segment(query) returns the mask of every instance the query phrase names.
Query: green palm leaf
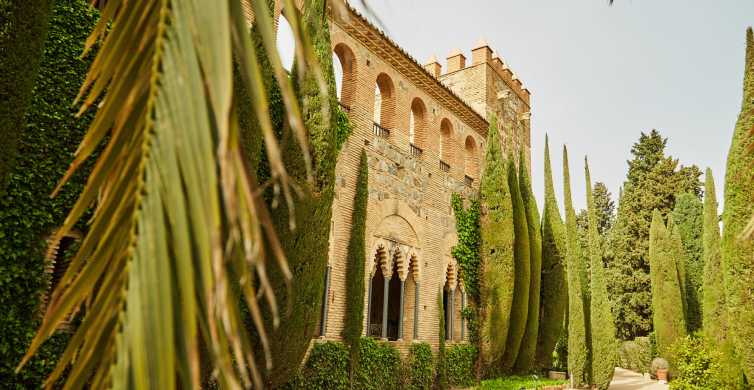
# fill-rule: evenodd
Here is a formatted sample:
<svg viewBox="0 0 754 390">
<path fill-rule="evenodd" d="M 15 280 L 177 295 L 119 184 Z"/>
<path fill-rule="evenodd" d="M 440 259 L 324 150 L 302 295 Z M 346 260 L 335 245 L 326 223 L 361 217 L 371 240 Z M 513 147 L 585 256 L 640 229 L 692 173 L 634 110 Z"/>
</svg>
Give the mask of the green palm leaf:
<svg viewBox="0 0 754 390">
<path fill-rule="evenodd" d="M 232 80 L 234 57 L 238 59 L 244 82 L 251 96 L 272 173 L 272 181 L 292 208 L 293 196 L 273 130 L 256 53 L 248 35 L 248 21 L 243 18 L 240 0 L 110 0 L 102 7 L 102 18 L 87 41 L 87 51 L 96 43 L 100 46 L 79 95 L 82 113 L 99 101 L 95 118 L 59 188 L 98 147 L 104 143 L 88 182 L 53 242 L 67 233 L 90 206 L 96 207 L 86 236 L 51 298 L 42 324 L 18 370 L 71 312 L 86 304 L 86 313 L 46 384 L 49 388 L 65 373 L 65 387 L 159 388 L 198 387 L 201 379 L 200 360 L 207 359 L 214 369 L 213 376 L 223 388 L 262 387 L 251 340 L 243 324 L 239 291 L 251 316 L 265 352 L 265 367 L 272 367 L 257 295 L 262 296 L 278 324 L 275 295 L 266 278 L 265 259 L 274 259 L 288 280 L 291 274 L 271 224 L 253 172 L 247 169 L 242 157 Z M 262 1 L 251 2 L 286 107 L 287 119 L 302 148 L 307 168 L 311 167 L 305 130 L 291 82 L 282 67 L 275 47 L 272 18 Z M 296 63 L 321 75 L 309 45 L 298 27 L 294 32 L 301 43 Z M 299 25 L 295 11 L 287 14 L 293 25 Z M 206 346 L 206 356 L 200 356 L 200 344 Z"/>
</svg>

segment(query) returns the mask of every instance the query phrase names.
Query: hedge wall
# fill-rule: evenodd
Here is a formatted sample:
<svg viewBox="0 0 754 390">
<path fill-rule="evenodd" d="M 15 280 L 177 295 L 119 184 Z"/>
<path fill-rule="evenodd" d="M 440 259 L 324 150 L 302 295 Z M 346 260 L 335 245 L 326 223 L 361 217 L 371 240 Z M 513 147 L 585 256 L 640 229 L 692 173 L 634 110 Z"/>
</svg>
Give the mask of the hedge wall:
<svg viewBox="0 0 754 390">
<path fill-rule="evenodd" d="M 0 103 L 0 149 L 0 195 L 4 192 L 5 186 L 16 159 L 18 138 L 24 128 L 23 123 L 24 116 L 27 111 L 42 55 L 43 45 L 46 39 L 51 4 L 50 0 L 5 1 L 0 1 Z"/>
<path fill-rule="evenodd" d="M 406 389 L 417 390 L 427 390 L 432 388 L 434 376 L 434 359 L 430 345 L 426 343 L 413 343 L 410 349 L 409 355 L 406 363 L 405 372 L 406 376 L 404 386 Z"/>
<path fill-rule="evenodd" d="M 40 294 L 45 282 L 43 276 L 45 239 L 63 220 L 83 186 L 88 168 L 80 170 L 55 199 L 49 197 L 54 187 L 65 172 L 92 116 L 75 119 L 72 104 L 87 71 L 88 63 L 79 59 L 83 49 L 83 44 L 98 15 L 84 0 L 57 1 L 51 12 L 49 28 L 43 56 L 18 144 L 18 157 L 14 168 L 9 175 L 5 194 L 0 197 L 0 305 L 3 309 L 0 313 L 0 382 L 6 388 L 38 388 L 56 363 L 56 356 L 62 351 L 67 335 L 58 334 L 51 338 L 17 376 L 13 372 L 40 322 Z"/>
<path fill-rule="evenodd" d="M 467 344 L 458 344 L 446 349 L 445 361 L 446 369 L 449 384 L 455 388 L 464 388 L 473 386 L 477 383 L 477 379 L 475 375 L 475 364 L 478 352 L 475 346 Z"/>
</svg>

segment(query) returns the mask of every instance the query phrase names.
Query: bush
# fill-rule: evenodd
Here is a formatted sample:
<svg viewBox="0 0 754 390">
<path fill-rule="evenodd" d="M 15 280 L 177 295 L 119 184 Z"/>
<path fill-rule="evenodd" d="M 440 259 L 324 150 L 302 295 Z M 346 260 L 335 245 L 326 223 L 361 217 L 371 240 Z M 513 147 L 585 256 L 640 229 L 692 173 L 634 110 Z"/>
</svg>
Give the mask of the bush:
<svg viewBox="0 0 754 390">
<path fill-rule="evenodd" d="M 702 339 L 694 336 L 687 336 L 676 343 L 673 348 L 676 359 L 674 364 L 677 371 L 677 376 L 670 384 L 670 389 L 696 390 L 707 389 L 732 389 L 737 387 L 730 384 L 725 384 L 723 380 L 721 361 L 722 356 L 720 352 L 707 348 Z"/>
<path fill-rule="evenodd" d="M 363 337 L 360 342 L 360 359 L 357 370 L 355 371 L 353 387 L 359 389 L 393 389 L 400 387 L 400 375 L 402 363 L 399 352 L 388 343 L 378 342 L 371 338 Z"/>
<path fill-rule="evenodd" d="M 657 358 L 652 359 L 650 366 L 650 373 L 652 376 L 656 376 L 657 371 L 662 369 L 666 370 L 669 369 L 669 364 L 667 360 L 663 358 L 659 357 L 655 357 Z"/>
<path fill-rule="evenodd" d="M 304 367 L 287 387 L 298 389 L 349 389 L 348 365 L 349 353 L 348 347 L 341 343 L 337 342 L 327 342 L 315 344 Z"/>
<path fill-rule="evenodd" d="M 477 349 L 473 345 L 463 344 L 455 345 L 448 349 L 446 353 L 446 368 L 449 385 L 457 387 L 467 387 L 476 384 L 475 367 L 475 363 L 477 356 Z"/>
<path fill-rule="evenodd" d="M 648 337 L 637 337 L 636 339 L 623 342 L 620 346 L 619 351 L 619 363 L 622 368 L 624 368 L 641 373 L 649 372 L 652 358 L 651 344 Z"/>
<path fill-rule="evenodd" d="M 406 377 L 405 388 L 410 389 L 430 389 L 433 383 L 434 369 L 434 361 L 430 345 L 426 343 L 414 343 L 411 347 L 405 369 Z"/>
</svg>

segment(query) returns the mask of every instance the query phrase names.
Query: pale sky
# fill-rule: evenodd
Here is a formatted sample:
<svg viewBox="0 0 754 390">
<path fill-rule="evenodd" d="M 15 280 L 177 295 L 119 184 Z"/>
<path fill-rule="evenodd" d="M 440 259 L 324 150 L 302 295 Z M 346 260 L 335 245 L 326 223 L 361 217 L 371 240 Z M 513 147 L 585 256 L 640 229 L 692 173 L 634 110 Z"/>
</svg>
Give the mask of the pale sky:
<svg viewBox="0 0 754 390">
<path fill-rule="evenodd" d="M 368 0 L 389 36 L 423 64 L 434 53 L 445 66 L 445 57 L 455 48 L 461 49 L 470 61 L 470 49 L 483 36 L 532 92 L 532 171 L 535 189 L 540 202 L 543 195 L 543 154 L 545 132 L 549 133 L 559 203 L 562 208 L 562 144 L 568 145 L 575 208 L 585 208 L 585 186 L 583 174 L 583 156 L 589 155 L 592 180 L 606 182 L 616 201 L 619 187 L 625 179 L 631 144 L 637 140 L 641 132 L 656 128 L 669 139 L 667 151 L 683 163 L 712 168 L 721 200 L 726 155 L 741 103 L 746 27 L 754 23 L 754 0 L 618 0 L 609 8 L 606 0 L 500 0 L 492 1 Z"/>
<path fill-rule="evenodd" d="M 611 8 L 605 0 L 483 0 L 449 1 L 431 0 L 367 0 L 390 37 L 423 64 L 434 53 L 446 69 L 445 57 L 456 47 L 470 60 L 470 49 L 483 37 L 532 92 L 532 172 L 535 190 L 540 203 L 543 196 L 543 153 L 545 132 L 549 133 L 557 195 L 562 209 L 562 144 L 568 145 L 574 203 L 577 209 L 585 207 L 585 186 L 583 174 L 583 157 L 588 154 L 593 181 L 606 182 L 616 202 L 619 187 L 625 179 L 631 146 L 642 132 L 656 128 L 669 139 L 667 151 L 686 165 L 696 164 L 702 169 L 712 167 L 721 201 L 726 156 L 741 103 L 746 27 L 754 23 L 754 0 L 617 0 Z M 360 0 L 352 1 L 360 9 Z"/>
</svg>

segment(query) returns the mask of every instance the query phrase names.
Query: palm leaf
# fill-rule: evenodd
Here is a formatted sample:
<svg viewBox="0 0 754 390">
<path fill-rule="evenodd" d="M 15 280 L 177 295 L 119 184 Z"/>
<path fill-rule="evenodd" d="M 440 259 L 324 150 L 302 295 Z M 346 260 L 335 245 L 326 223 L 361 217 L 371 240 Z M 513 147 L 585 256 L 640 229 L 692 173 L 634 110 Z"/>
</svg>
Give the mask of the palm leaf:
<svg viewBox="0 0 754 390">
<path fill-rule="evenodd" d="M 87 51 L 96 43 L 99 47 L 78 98 L 81 114 L 101 100 L 91 125 L 58 189 L 100 145 L 104 144 L 82 193 L 52 243 L 69 232 L 89 207 L 97 207 L 79 249 L 51 297 L 43 322 L 18 369 L 23 366 L 70 312 L 87 302 L 87 311 L 46 385 L 49 389 L 66 371 L 65 388 L 95 387 L 172 389 L 178 387 L 200 387 L 200 344 L 207 346 L 207 356 L 218 384 L 226 388 L 262 387 L 250 338 L 243 325 L 239 291 L 260 336 L 267 368 L 271 363 L 257 295 L 264 297 L 278 324 L 275 295 L 266 279 L 265 258 L 272 258 L 287 278 L 291 278 L 254 175 L 243 162 L 232 82 L 234 55 L 241 63 L 241 75 L 251 96 L 270 162 L 272 182 L 293 206 L 293 196 L 272 127 L 257 56 L 248 36 L 248 25 L 241 11 L 241 0 L 109 0 L 104 4 L 101 19 L 87 41 Z M 310 168 L 306 133 L 291 83 L 282 68 L 274 43 L 270 11 L 258 1 L 251 2 L 286 107 L 287 117 Z M 319 73 L 311 47 L 303 43 L 298 63 Z M 298 26 L 295 11 L 287 17 Z M 306 43 L 298 28 L 295 38 Z"/>
</svg>

